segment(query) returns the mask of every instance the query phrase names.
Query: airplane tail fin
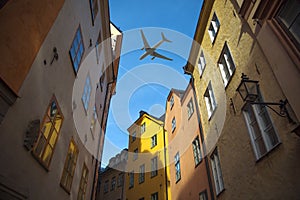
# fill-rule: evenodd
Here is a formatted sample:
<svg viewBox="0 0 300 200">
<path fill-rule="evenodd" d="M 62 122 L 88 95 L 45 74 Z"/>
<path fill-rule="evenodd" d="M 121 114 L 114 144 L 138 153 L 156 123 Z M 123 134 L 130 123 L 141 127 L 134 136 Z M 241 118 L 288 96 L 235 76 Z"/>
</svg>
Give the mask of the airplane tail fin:
<svg viewBox="0 0 300 200">
<path fill-rule="evenodd" d="M 171 42 L 173 41 L 169 40 L 165 37 L 163 33 L 161 33 L 162 39 L 163 41 L 167 42 Z"/>
</svg>

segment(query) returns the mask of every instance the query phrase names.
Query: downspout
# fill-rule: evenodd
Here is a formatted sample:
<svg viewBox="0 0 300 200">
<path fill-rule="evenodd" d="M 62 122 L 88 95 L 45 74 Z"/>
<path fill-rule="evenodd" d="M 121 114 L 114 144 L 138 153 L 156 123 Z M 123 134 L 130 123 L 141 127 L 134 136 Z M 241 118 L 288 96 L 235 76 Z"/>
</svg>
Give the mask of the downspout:
<svg viewBox="0 0 300 200">
<path fill-rule="evenodd" d="M 164 148 L 164 156 L 165 168 L 164 172 L 165 170 L 165 177 L 166 193 L 166 200 L 168 200 L 168 184 L 167 169 L 167 164 L 166 155 L 166 151 L 167 147 L 166 146 L 165 131 L 164 126 L 161 128 L 163 128 L 163 132 Z"/>
<path fill-rule="evenodd" d="M 195 89 L 194 80 L 192 73 L 189 72 L 184 69 L 184 73 L 190 75 L 191 78 L 190 79 L 191 84 L 194 96 L 194 98 L 196 110 L 198 122 L 200 133 L 201 140 L 202 142 L 203 152 L 205 156 L 204 155 L 206 170 L 208 179 L 210 194 L 212 200 L 214 200 L 214 194 L 213 190 L 212 181 L 209 168 L 207 155 L 206 154 L 206 148 L 204 142 L 204 138 L 202 126 L 200 116 L 200 111 L 198 106 L 198 102 L 196 97 L 196 93 Z"/>
</svg>

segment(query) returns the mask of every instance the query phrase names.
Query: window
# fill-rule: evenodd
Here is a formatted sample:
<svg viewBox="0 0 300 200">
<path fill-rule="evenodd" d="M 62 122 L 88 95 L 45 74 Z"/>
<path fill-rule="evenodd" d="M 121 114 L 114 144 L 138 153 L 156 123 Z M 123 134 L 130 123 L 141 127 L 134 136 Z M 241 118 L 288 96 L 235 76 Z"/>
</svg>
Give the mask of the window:
<svg viewBox="0 0 300 200">
<path fill-rule="evenodd" d="M 200 55 L 200 57 L 198 61 L 198 68 L 200 76 L 201 77 L 205 68 L 206 64 L 206 61 L 204 55 L 203 50 L 201 50 Z"/>
<path fill-rule="evenodd" d="M 176 172 L 175 177 L 177 183 L 181 178 L 181 174 L 180 163 L 180 159 L 179 152 L 177 152 L 177 154 L 175 156 L 175 170 Z"/>
<path fill-rule="evenodd" d="M 87 111 L 89 106 L 89 102 L 91 93 L 91 83 L 89 75 L 88 75 L 86 79 L 83 92 L 82 96 L 82 100 L 85 111 Z"/>
<path fill-rule="evenodd" d="M 157 144 L 157 136 L 155 133 L 155 135 L 151 137 L 151 148 L 155 147 Z"/>
<path fill-rule="evenodd" d="M 204 94 L 204 97 L 205 101 L 208 114 L 208 118 L 210 119 L 217 106 L 215 98 L 211 84 L 211 82 L 209 82 L 208 86 Z"/>
<path fill-rule="evenodd" d="M 187 105 L 188 113 L 188 117 L 189 119 L 192 115 L 194 111 L 192 98 L 188 103 Z"/>
<path fill-rule="evenodd" d="M 116 184 L 116 177 L 113 177 L 111 183 L 111 190 L 112 192 L 115 188 Z"/>
<path fill-rule="evenodd" d="M 227 44 L 225 43 L 221 54 L 219 59 L 218 63 L 221 73 L 222 77 L 225 87 L 226 87 L 232 76 L 235 71 L 235 65 L 233 61 L 232 57 L 228 48 Z"/>
<path fill-rule="evenodd" d="M 123 185 L 124 175 L 123 173 L 120 173 L 118 177 L 118 187 L 121 187 Z"/>
<path fill-rule="evenodd" d="M 272 123 L 269 115 L 265 106 L 261 105 L 253 105 L 247 104 L 243 110 L 246 122 L 249 132 L 251 140 L 254 150 L 256 156 L 256 160 L 260 158 L 268 152 L 272 150 L 274 147 L 280 143 L 279 138 Z"/>
<path fill-rule="evenodd" d="M 94 25 L 94 23 L 96 16 L 98 12 L 98 0 L 89 0 L 90 2 L 91 15 L 92 19 L 92 25 Z"/>
<path fill-rule="evenodd" d="M 84 163 L 81 176 L 79 187 L 78 195 L 77 199 L 79 200 L 83 200 L 85 199 L 86 191 L 88 180 L 88 169 L 85 163 Z"/>
<path fill-rule="evenodd" d="M 195 165 L 197 165 L 201 162 L 202 158 L 201 150 L 200 145 L 199 139 L 198 137 L 193 141 L 192 146 L 193 146 L 193 150 Z"/>
<path fill-rule="evenodd" d="M 199 194 L 199 200 L 208 200 L 207 193 L 207 191 L 205 190 Z"/>
<path fill-rule="evenodd" d="M 94 138 L 95 129 L 96 125 L 97 117 L 96 106 L 94 105 L 93 109 L 93 113 L 91 121 L 90 129 L 92 134 L 93 140 Z"/>
<path fill-rule="evenodd" d="M 133 188 L 134 186 L 134 171 L 131 171 L 129 174 L 129 188 Z"/>
<path fill-rule="evenodd" d="M 157 163 L 158 165 L 157 161 L 157 157 L 155 157 L 151 159 L 151 177 L 152 177 L 156 176 L 158 172 L 157 171 L 158 168 Z"/>
<path fill-rule="evenodd" d="M 144 164 L 140 166 L 139 181 L 139 183 L 143 183 L 145 179 L 145 164 Z"/>
<path fill-rule="evenodd" d="M 172 122 L 172 131 L 173 133 L 176 127 L 176 121 L 175 117 L 173 117 Z"/>
<path fill-rule="evenodd" d="M 214 13 L 211 21 L 210 24 L 208 31 L 210 38 L 212 43 L 214 43 L 215 39 L 220 27 L 220 23 L 215 13 Z"/>
<path fill-rule="evenodd" d="M 81 30 L 80 25 L 77 30 L 74 38 L 70 49 L 69 52 L 73 66 L 75 73 L 76 75 L 79 69 L 79 66 L 81 62 L 84 52 L 84 47 Z"/>
<path fill-rule="evenodd" d="M 170 108 L 171 110 L 174 104 L 174 96 L 171 96 L 170 101 Z"/>
<path fill-rule="evenodd" d="M 211 162 L 213 175 L 216 191 L 217 196 L 222 190 L 223 192 L 224 187 L 222 175 L 220 164 L 220 162 L 217 149 L 215 149 L 215 150 L 211 156 Z"/>
<path fill-rule="evenodd" d="M 299 0 L 286 0 L 281 7 L 276 17 L 276 18 L 279 23 L 283 28 L 292 38 L 294 40 L 298 43 L 298 47 L 300 43 L 300 4 Z"/>
<path fill-rule="evenodd" d="M 158 200 L 158 192 L 151 194 L 151 200 Z"/>
<path fill-rule="evenodd" d="M 146 130 L 146 123 L 144 122 L 141 126 L 141 133 L 144 133 Z"/>
<path fill-rule="evenodd" d="M 38 141 L 35 145 L 33 150 L 33 154 L 45 168 L 49 169 L 48 168 L 50 164 L 55 148 L 62 124 L 63 120 L 63 116 L 56 99 L 55 96 L 53 96 L 48 107 L 46 112 L 44 118 L 39 135 Z"/>
<path fill-rule="evenodd" d="M 62 175 L 61 179 L 60 184 L 68 193 L 70 192 L 73 178 L 75 170 L 78 154 L 79 153 L 78 148 L 75 143 L 73 139 L 70 142 L 68 152 L 66 158 Z"/>
<path fill-rule="evenodd" d="M 133 132 L 132 137 L 132 141 L 133 143 L 136 139 L 136 132 Z"/>
<path fill-rule="evenodd" d="M 104 184 L 104 193 L 107 193 L 108 191 L 109 184 L 109 180 L 106 180 Z"/>
<path fill-rule="evenodd" d="M 138 149 L 137 147 L 134 151 L 133 158 L 133 160 L 136 160 L 138 157 Z"/>
</svg>

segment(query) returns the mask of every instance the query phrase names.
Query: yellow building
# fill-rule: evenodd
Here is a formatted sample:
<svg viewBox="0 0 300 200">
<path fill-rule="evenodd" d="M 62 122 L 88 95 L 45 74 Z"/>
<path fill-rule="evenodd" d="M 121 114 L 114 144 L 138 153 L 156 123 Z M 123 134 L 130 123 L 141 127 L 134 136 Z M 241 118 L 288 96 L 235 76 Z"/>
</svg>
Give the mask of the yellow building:
<svg viewBox="0 0 300 200">
<path fill-rule="evenodd" d="M 126 194 L 126 199 L 131 200 L 135 199 L 152 200 L 164 200 L 171 199 L 169 185 L 169 170 L 166 165 L 167 161 L 166 151 L 167 141 L 167 136 L 164 130 L 164 116 L 157 118 L 143 111 L 140 111 L 140 117 L 128 128 L 129 136 L 127 171 L 125 184 Z"/>
<path fill-rule="evenodd" d="M 184 70 L 193 77 L 197 96 L 205 142 L 216 199 L 298 199 L 300 186 L 299 137 L 299 103 L 294 103 L 300 101 L 299 85 L 300 81 L 299 70 L 299 31 L 294 31 L 297 26 L 294 22 L 299 20 L 299 1 L 293 0 L 282 1 L 278 0 L 233 0 L 229 1 L 219 0 L 204 0 L 188 62 Z M 244 102 L 237 90 L 240 86 L 242 73 L 248 75 L 249 80 L 259 81 L 259 85 L 255 88 L 260 89 L 257 97 Z M 278 105 L 269 105 L 272 109 L 259 103 L 265 102 L 278 103 L 281 99 L 289 102 L 286 106 L 294 122 L 290 123 L 287 117 L 281 117 L 278 113 L 282 111 Z"/>
</svg>

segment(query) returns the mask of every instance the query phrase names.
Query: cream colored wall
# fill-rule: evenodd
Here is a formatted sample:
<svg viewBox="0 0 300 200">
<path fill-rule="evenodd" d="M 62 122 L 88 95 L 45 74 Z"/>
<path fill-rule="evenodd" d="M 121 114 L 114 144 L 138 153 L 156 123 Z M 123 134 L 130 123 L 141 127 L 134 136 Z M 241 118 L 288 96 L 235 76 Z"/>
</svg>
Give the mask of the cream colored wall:
<svg viewBox="0 0 300 200">
<path fill-rule="evenodd" d="M 39 50 L 34 60 L 30 70 L 19 92 L 20 97 L 10 109 L 7 114 L 1 125 L 1 133 L 0 137 L 1 151 L 0 156 L 1 160 L 0 173 L 7 182 L 11 182 L 17 187 L 21 187 L 28 191 L 29 199 L 77 199 L 77 195 L 83 164 L 85 162 L 89 170 L 86 198 L 90 198 L 91 194 L 94 170 L 96 161 L 83 145 L 79 137 L 73 120 L 72 99 L 73 84 L 76 79 L 70 59 L 69 52 L 77 27 L 81 25 L 83 41 L 85 48 L 84 59 L 90 56 L 89 40 L 96 41 L 100 27 L 100 12 L 97 14 L 96 25 L 92 27 L 89 2 L 75 1 L 66 0 L 57 18 Z M 54 93 L 64 116 L 64 120 L 48 172 L 45 170 L 23 146 L 23 139 L 29 121 L 36 119 L 42 120 L 50 100 Z M 60 180 L 69 143 L 73 137 L 79 149 L 79 154 L 72 184 L 70 195 L 65 192 L 60 185 Z M 56 46 L 59 57 L 52 65 L 49 64 L 52 58 L 52 48 Z M 45 58 L 47 61 L 47 65 L 42 64 Z M 89 124 L 87 121 L 85 126 L 89 129 Z M 78 110 L 82 104 L 77 103 Z M 95 139 L 94 142 L 99 143 Z"/>
</svg>

